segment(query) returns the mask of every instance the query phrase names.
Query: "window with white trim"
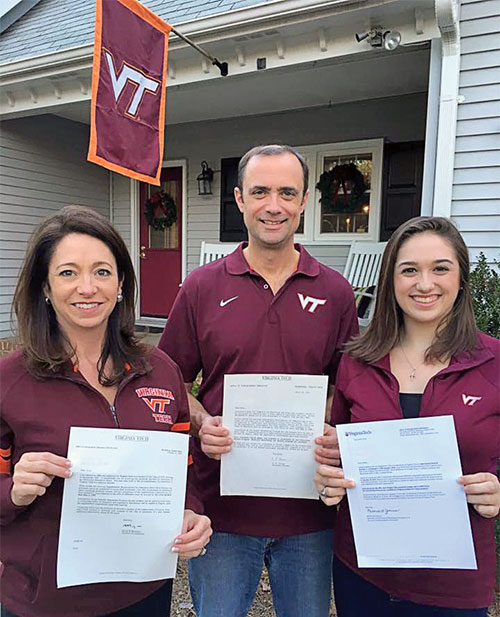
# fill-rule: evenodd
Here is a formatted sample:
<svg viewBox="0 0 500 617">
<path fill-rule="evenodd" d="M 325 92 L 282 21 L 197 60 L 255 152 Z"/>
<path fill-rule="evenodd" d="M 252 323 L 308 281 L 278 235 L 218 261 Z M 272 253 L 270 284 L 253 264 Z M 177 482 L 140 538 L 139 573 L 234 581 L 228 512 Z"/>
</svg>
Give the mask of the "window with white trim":
<svg viewBox="0 0 500 617">
<path fill-rule="evenodd" d="M 380 222 L 382 175 L 383 139 L 368 140 L 316 145 L 297 148 L 305 158 L 309 167 L 309 198 L 296 237 L 299 242 L 324 244 L 341 243 L 364 239 L 372 241 L 378 241 Z M 322 190 L 315 188 L 319 181 Z"/>
</svg>

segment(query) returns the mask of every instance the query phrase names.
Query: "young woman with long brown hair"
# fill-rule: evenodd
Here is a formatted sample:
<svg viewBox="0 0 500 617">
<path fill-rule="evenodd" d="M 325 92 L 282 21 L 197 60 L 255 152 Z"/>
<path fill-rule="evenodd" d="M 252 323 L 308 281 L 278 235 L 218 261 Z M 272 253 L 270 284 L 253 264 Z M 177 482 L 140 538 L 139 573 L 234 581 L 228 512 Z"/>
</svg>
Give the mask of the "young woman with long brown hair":
<svg viewBox="0 0 500 617">
<path fill-rule="evenodd" d="M 354 484 L 344 477 L 340 467 L 319 465 L 315 480 L 318 490 L 327 506 L 340 503 L 335 532 L 334 586 L 338 617 L 485 617 L 493 596 L 496 570 L 494 520 L 500 509 L 500 484 L 496 475 L 500 441 L 499 431 L 500 413 L 499 379 L 500 371 L 500 341 L 477 331 L 470 296 L 468 251 L 456 227 L 447 218 L 419 217 L 404 224 L 392 235 L 383 256 L 376 308 L 372 322 L 366 331 L 348 344 L 338 371 L 331 424 L 453 414 L 464 475 L 456 480 L 465 487 L 478 565 L 478 570 L 358 568 L 347 500 L 342 498 Z"/>
</svg>

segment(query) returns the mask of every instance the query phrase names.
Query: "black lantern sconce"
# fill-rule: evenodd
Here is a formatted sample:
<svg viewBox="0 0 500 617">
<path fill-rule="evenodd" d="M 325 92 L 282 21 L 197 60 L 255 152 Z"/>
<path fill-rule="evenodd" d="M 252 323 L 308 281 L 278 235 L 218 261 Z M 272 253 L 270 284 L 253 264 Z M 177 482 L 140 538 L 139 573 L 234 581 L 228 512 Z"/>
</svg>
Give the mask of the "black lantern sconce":
<svg viewBox="0 0 500 617">
<path fill-rule="evenodd" d="M 202 161 L 201 166 L 202 171 L 197 178 L 198 185 L 199 195 L 212 195 L 212 184 L 214 173 L 212 169 L 208 165 L 207 161 Z"/>
</svg>

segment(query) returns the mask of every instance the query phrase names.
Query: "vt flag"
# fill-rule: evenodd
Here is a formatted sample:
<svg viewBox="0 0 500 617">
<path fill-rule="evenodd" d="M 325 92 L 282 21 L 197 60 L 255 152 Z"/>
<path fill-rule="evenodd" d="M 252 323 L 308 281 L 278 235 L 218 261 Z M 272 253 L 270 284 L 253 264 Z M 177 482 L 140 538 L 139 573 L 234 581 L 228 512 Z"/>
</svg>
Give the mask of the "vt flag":
<svg viewBox="0 0 500 617">
<path fill-rule="evenodd" d="M 171 26 L 159 18 L 136 0 L 97 0 L 94 51 L 92 78 L 91 127 L 88 160 L 135 179 L 159 185 L 164 146 L 165 90 L 168 42 Z"/>
</svg>

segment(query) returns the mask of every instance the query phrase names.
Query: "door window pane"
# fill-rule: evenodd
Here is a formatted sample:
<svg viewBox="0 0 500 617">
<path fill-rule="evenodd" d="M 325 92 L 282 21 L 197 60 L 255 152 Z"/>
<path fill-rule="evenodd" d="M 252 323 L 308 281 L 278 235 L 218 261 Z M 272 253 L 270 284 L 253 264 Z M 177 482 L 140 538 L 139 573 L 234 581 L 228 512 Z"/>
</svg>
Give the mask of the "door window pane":
<svg viewBox="0 0 500 617">
<path fill-rule="evenodd" d="M 179 219 L 169 227 L 163 230 L 157 230 L 148 225 L 149 239 L 149 248 L 156 249 L 179 249 L 179 236 L 178 229 Z M 162 182 L 160 188 L 151 185 L 147 185 L 147 194 L 146 198 L 148 199 L 155 193 L 159 191 L 169 194 L 173 199 L 179 209 L 178 199 L 180 186 L 178 182 L 174 180 L 171 180 Z"/>
</svg>

